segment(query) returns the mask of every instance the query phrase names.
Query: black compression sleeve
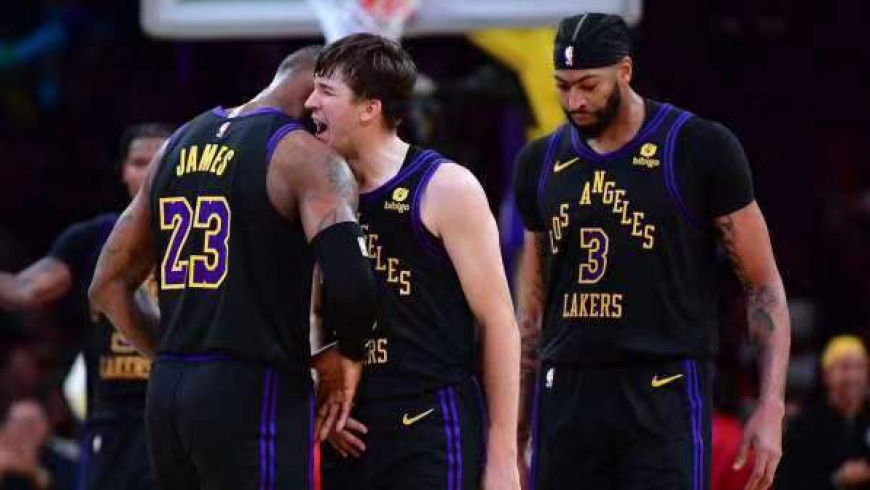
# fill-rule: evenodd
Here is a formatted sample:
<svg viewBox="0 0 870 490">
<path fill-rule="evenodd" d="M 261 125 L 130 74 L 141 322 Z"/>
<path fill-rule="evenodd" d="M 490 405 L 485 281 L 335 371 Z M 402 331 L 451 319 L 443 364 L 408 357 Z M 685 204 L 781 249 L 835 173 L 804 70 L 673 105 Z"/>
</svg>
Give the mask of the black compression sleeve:
<svg viewBox="0 0 870 490">
<path fill-rule="evenodd" d="M 367 257 L 363 253 L 362 232 L 357 222 L 343 222 L 331 226 L 319 233 L 311 242 L 320 267 L 323 279 L 323 303 L 321 307 L 324 332 L 336 331 L 339 342 L 339 350 L 348 358 L 359 360 L 363 358 L 366 341 L 370 338 L 376 315 L 376 288 Z"/>
</svg>

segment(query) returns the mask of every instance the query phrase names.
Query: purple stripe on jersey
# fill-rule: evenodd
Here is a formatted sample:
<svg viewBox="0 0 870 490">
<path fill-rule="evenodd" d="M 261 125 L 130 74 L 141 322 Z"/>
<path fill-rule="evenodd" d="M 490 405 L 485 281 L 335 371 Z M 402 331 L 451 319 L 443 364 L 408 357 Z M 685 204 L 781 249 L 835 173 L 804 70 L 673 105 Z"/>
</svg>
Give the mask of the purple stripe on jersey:
<svg viewBox="0 0 870 490">
<path fill-rule="evenodd" d="M 441 389 L 439 393 L 447 443 L 447 482 L 448 480 L 447 490 L 455 490 L 454 470 L 455 466 L 455 461 L 453 451 L 453 441 L 450 418 L 450 414 L 447 405 L 445 390 Z"/>
<path fill-rule="evenodd" d="M 272 370 L 272 386 L 271 403 L 269 419 L 269 454 L 268 469 L 269 477 L 268 490 L 275 490 L 275 482 L 276 452 L 275 448 L 276 432 L 276 414 L 278 394 L 278 373 Z"/>
<path fill-rule="evenodd" d="M 411 207 L 411 220 L 412 228 L 417 239 L 418 244 L 432 256 L 438 259 L 450 261 L 443 246 L 440 242 L 435 242 L 431 234 L 427 232 L 421 216 L 422 199 L 429 181 L 444 160 L 440 160 L 433 163 L 420 180 L 414 194 Z"/>
<path fill-rule="evenodd" d="M 158 359 L 161 360 L 198 363 L 203 362 L 210 362 L 231 360 L 231 358 L 228 354 L 218 353 L 185 354 L 185 353 L 162 353 L 158 355 Z"/>
<path fill-rule="evenodd" d="M 309 397 L 309 435 L 308 468 L 308 474 L 309 478 L 308 483 L 308 490 L 314 490 L 314 459 L 315 437 L 314 429 L 315 427 L 315 399 L 313 393 Z"/>
<path fill-rule="evenodd" d="M 272 157 L 278 145 L 283 138 L 290 133 L 296 130 L 303 129 L 303 126 L 297 122 L 290 122 L 278 128 L 269 139 L 267 143 L 267 150 L 266 161 L 271 162 Z"/>
<path fill-rule="evenodd" d="M 450 407 L 452 415 L 453 423 L 454 439 L 456 459 L 457 463 L 456 468 L 456 490 L 461 490 L 462 488 L 463 473 L 462 468 L 462 449 L 457 407 L 455 393 L 455 389 L 451 387 L 447 389 L 450 402 Z"/>
<path fill-rule="evenodd" d="M 539 405 L 541 378 L 542 371 L 536 379 L 533 400 L 533 409 L 531 417 L 532 429 L 532 438 L 531 442 L 532 450 L 529 489 L 534 490 L 536 485 L 536 476 L 539 457 Z M 524 451 L 524 448 L 519 449 Z"/>
<path fill-rule="evenodd" d="M 699 488 L 700 464 L 700 452 L 702 445 L 698 428 L 698 416 L 699 408 L 696 402 L 693 390 L 693 384 L 694 373 L 692 361 L 688 360 L 684 362 L 684 368 L 686 375 L 686 392 L 690 405 L 690 417 L 692 436 L 693 459 L 692 470 L 692 490 L 702 490 Z"/>
<path fill-rule="evenodd" d="M 547 178 L 550 173 L 552 165 L 552 160 L 554 156 L 555 149 L 561 139 L 562 134 L 566 125 L 562 125 L 551 135 L 545 152 L 537 187 L 537 202 L 538 212 L 542 221 L 546 221 L 543 215 L 542 202 L 543 204 L 543 192 Z"/>
<path fill-rule="evenodd" d="M 695 361 L 690 361 L 693 374 L 693 389 L 697 407 L 697 430 L 699 443 L 698 486 L 698 490 L 702 490 L 707 488 L 706 481 L 707 477 L 705 473 L 706 467 L 706 450 L 704 436 L 704 403 L 700 388 L 701 384 L 700 378 Z"/>
<path fill-rule="evenodd" d="M 284 112 L 277 108 L 273 107 L 260 107 L 250 112 L 244 113 L 240 115 L 234 116 L 233 119 L 238 118 L 251 116 L 263 114 L 277 114 L 286 115 Z M 229 112 L 220 105 L 212 110 L 213 114 L 219 117 L 229 118 Z"/>
<path fill-rule="evenodd" d="M 677 207 L 678 211 L 686 221 L 695 226 L 700 226 L 703 222 L 691 212 L 683 199 L 676 179 L 674 159 L 676 136 L 683 125 L 692 117 L 692 113 L 684 112 L 678 118 L 669 132 L 666 140 L 664 152 L 664 170 L 666 187 L 669 195 Z"/>
<path fill-rule="evenodd" d="M 369 202 L 381 196 L 393 186 L 422 165 L 425 161 L 437 157 L 437 153 L 431 150 L 425 150 L 418 153 L 410 163 L 399 170 L 399 172 L 385 183 L 373 190 L 365 193 L 360 193 L 360 200 L 364 202 Z"/>
<path fill-rule="evenodd" d="M 649 137 L 661 124 L 664 120 L 666 115 L 674 108 L 669 104 L 663 104 L 645 127 L 644 127 L 627 143 L 618 149 L 608 153 L 600 154 L 596 152 L 587 146 L 580 136 L 578 130 L 572 126 L 571 131 L 571 142 L 574 149 L 579 155 L 595 161 L 600 161 L 617 157 L 621 157 L 630 152 L 641 142 Z"/>
<path fill-rule="evenodd" d="M 261 406 L 260 433 L 260 481 L 259 490 L 266 490 L 268 482 L 268 455 L 267 432 L 269 412 L 269 408 L 271 404 L 271 385 L 272 379 L 271 374 L 271 370 L 267 369 L 264 376 L 263 391 Z"/>
</svg>

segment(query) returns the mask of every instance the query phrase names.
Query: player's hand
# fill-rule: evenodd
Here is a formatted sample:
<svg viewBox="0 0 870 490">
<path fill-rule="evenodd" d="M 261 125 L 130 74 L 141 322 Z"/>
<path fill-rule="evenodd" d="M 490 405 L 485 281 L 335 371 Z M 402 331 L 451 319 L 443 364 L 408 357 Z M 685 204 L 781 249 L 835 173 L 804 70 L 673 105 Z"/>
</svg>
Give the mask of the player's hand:
<svg viewBox="0 0 870 490">
<path fill-rule="evenodd" d="M 345 458 L 349 455 L 355 457 L 360 457 L 365 450 L 366 446 L 361 437 L 368 432 L 367 427 L 352 417 L 348 417 L 345 428 L 339 431 L 335 430 L 329 435 L 328 440 L 330 444 L 341 456 Z"/>
<path fill-rule="evenodd" d="M 782 400 L 770 399 L 760 403 L 747 423 L 740 448 L 733 469 L 738 470 L 744 466 L 750 453 L 754 452 L 755 458 L 752 472 L 746 486 L 746 490 L 765 490 L 771 487 L 777 467 L 782 455 L 782 426 L 785 409 Z"/>
<path fill-rule="evenodd" d="M 346 358 L 339 352 L 337 347 L 333 347 L 322 352 L 315 357 L 314 366 L 318 374 L 317 402 L 318 406 L 316 429 L 318 443 L 326 440 L 330 432 L 343 430 L 350 413 L 362 371 L 362 363 Z"/>
<path fill-rule="evenodd" d="M 482 480 L 481 490 L 521 490 L 520 484 L 519 469 L 517 465 L 517 459 L 514 454 L 496 455 L 492 451 L 488 451 L 487 460 Z"/>
</svg>

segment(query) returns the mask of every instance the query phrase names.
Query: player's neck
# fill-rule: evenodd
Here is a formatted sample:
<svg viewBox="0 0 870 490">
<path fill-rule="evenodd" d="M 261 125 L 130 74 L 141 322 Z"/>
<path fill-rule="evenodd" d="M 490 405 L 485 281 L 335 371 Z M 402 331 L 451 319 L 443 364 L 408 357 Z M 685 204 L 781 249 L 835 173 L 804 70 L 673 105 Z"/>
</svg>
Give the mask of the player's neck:
<svg viewBox="0 0 870 490">
<path fill-rule="evenodd" d="M 353 169 L 358 181 L 360 192 L 368 192 L 381 186 L 395 176 L 401 168 L 407 153 L 409 145 L 398 137 L 394 131 L 373 133 L 365 136 L 358 146 L 359 150 L 354 157 L 348 158 L 348 162 Z"/>
<path fill-rule="evenodd" d="M 602 154 L 609 153 L 617 150 L 632 140 L 640 130 L 643 125 L 646 114 L 644 100 L 637 94 L 632 89 L 624 99 L 612 123 L 596 137 L 588 139 L 587 144 L 595 151 Z"/>
</svg>

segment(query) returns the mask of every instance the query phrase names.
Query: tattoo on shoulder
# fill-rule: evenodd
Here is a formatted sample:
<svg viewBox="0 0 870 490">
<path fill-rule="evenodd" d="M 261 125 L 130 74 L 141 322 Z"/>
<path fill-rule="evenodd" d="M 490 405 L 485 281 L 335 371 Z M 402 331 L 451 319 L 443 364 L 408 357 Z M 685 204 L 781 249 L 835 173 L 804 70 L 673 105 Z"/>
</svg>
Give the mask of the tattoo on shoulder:
<svg viewBox="0 0 870 490">
<path fill-rule="evenodd" d="M 356 197 L 355 180 L 347 165 L 341 160 L 336 159 L 332 159 L 329 163 L 329 169 L 327 177 L 331 191 L 339 195 Z"/>
</svg>

